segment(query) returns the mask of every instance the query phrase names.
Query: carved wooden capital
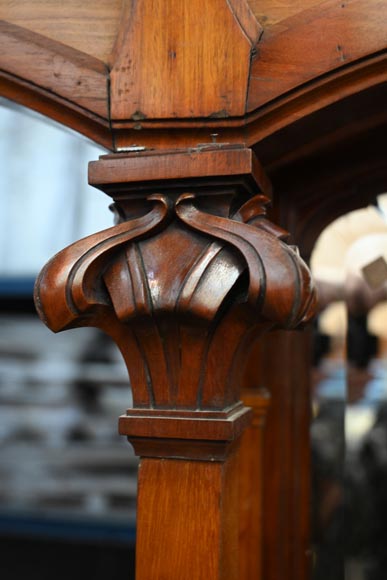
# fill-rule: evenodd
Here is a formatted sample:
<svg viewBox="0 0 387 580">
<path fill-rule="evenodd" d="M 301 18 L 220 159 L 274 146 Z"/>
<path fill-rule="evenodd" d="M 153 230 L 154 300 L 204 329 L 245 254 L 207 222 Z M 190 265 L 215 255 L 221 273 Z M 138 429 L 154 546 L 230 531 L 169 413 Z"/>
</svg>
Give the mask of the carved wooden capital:
<svg viewBox="0 0 387 580">
<path fill-rule="evenodd" d="M 83 326 L 99 327 L 112 336 L 125 358 L 132 385 L 134 410 L 129 412 L 132 421 L 121 420 L 121 433 L 138 437 L 151 436 L 148 423 L 144 426 L 139 419 L 153 417 L 153 433 L 162 438 L 181 439 L 198 437 L 189 427 L 194 412 L 205 428 L 205 421 L 215 421 L 216 428 L 211 437 L 201 433 L 200 439 L 234 440 L 246 421 L 238 406 L 240 377 L 249 348 L 260 333 L 271 328 L 294 328 L 306 322 L 314 312 L 315 296 L 308 269 L 295 250 L 285 243 L 286 232 L 267 220 L 265 213 L 268 198 L 260 193 L 253 195 L 246 179 L 235 180 L 232 176 L 200 175 L 203 166 L 209 167 L 206 153 L 202 151 L 198 162 L 186 159 L 188 173 L 190 163 L 196 164 L 198 175 L 191 183 L 170 177 L 164 183 L 131 182 L 129 161 L 127 179 L 118 173 L 119 184 L 104 183 L 103 188 L 113 195 L 120 224 L 77 242 L 55 256 L 43 269 L 36 284 L 36 305 L 41 318 L 54 331 Z M 112 161 L 109 157 L 100 161 L 96 174 L 101 187 L 101 170 Z M 236 158 L 245 156 L 245 149 L 231 152 Z M 113 161 L 128 164 L 128 156 Z"/>
</svg>

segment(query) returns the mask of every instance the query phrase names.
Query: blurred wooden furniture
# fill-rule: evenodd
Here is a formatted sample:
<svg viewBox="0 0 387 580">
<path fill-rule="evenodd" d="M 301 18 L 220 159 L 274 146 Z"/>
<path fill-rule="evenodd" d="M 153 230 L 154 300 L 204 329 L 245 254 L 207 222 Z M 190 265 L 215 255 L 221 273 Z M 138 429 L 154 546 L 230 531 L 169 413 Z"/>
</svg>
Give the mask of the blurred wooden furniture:
<svg viewBox="0 0 387 580">
<path fill-rule="evenodd" d="M 272 329 L 297 327 L 314 313 L 314 295 L 307 269 L 294 250 L 284 242 L 287 228 L 307 259 L 320 230 L 335 217 L 366 202 L 386 187 L 385 146 L 386 112 L 386 4 L 379 0 L 277 2 L 262 0 L 164 0 L 34 1 L 19 3 L 0 0 L 0 93 L 79 131 L 113 152 L 90 165 L 89 182 L 113 197 L 118 225 L 78 242 L 58 255 L 43 270 L 36 289 L 36 304 L 44 321 L 55 331 L 82 325 L 102 327 L 117 342 L 128 365 L 135 405 L 120 420 L 120 432 L 127 436 L 142 459 L 139 480 L 137 578 L 301 580 L 310 576 L 308 528 L 308 377 L 307 334 Z M 264 211 L 274 187 L 275 198 L 268 220 Z M 247 406 L 239 403 L 242 386 Z"/>
</svg>

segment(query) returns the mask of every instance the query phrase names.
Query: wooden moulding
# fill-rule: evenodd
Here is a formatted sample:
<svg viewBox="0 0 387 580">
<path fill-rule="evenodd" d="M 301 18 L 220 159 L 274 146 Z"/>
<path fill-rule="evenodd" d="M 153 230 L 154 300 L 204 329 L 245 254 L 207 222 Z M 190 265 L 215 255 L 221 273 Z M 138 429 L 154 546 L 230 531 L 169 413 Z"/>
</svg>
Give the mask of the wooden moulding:
<svg viewBox="0 0 387 580">
<path fill-rule="evenodd" d="M 267 196 L 272 197 L 271 184 L 258 160 L 251 150 L 241 145 L 210 145 L 196 146 L 190 149 L 157 151 L 147 150 L 140 153 L 121 153 L 102 156 L 99 161 L 89 163 L 89 184 L 94 186 L 117 199 L 124 194 L 169 189 L 180 186 L 185 190 L 197 189 L 206 191 L 206 184 L 214 189 L 224 190 L 227 184 L 233 189 L 237 184 L 251 194 L 258 189 Z"/>
<path fill-rule="evenodd" d="M 126 415 L 120 417 L 119 424 L 119 434 L 127 436 L 138 455 L 145 457 L 161 457 L 194 459 L 210 461 L 224 460 L 245 428 L 249 425 L 253 417 L 251 409 L 244 407 L 242 403 L 238 403 L 228 411 L 219 412 L 215 411 L 195 411 L 173 410 L 165 411 L 152 409 L 148 410 L 136 409 L 129 409 Z"/>
</svg>

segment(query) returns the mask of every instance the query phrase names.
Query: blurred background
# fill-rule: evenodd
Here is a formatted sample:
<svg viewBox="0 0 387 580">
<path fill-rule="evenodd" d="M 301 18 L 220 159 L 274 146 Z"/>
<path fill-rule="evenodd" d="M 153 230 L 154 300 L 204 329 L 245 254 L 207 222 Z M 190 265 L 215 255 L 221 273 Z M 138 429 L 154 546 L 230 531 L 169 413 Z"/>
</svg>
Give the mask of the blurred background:
<svg viewBox="0 0 387 580">
<path fill-rule="evenodd" d="M 386 577 L 387 509 L 387 225 L 386 217 L 387 194 L 376 197 L 373 205 L 344 215 L 329 225 L 317 241 L 311 262 L 311 266 L 319 291 L 320 312 L 314 327 L 314 358 L 311 371 L 312 377 L 313 420 L 311 426 L 313 502 L 312 511 L 315 562 L 313 580 L 382 580 Z"/>
<path fill-rule="evenodd" d="M 137 461 L 128 442 L 117 434 L 117 419 L 132 403 L 126 368 L 114 344 L 95 329 L 82 329 L 54 335 L 39 321 L 33 305 L 32 295 L 35 278 L 44 263 L 59 250 L 82 237 L 113 225 L 113 215 L 108 211 L 109 198 L 87 185 L 87 163 L 105 152 L 80 136 L 31 111 L 0 98 L 0 533 L 2 549 L 1 576 L 7 580 L 52 578 L 55 568 L 55 578 L 94 579 L 132 577 L 134 557 L 136 483 Z"/>
</svg>

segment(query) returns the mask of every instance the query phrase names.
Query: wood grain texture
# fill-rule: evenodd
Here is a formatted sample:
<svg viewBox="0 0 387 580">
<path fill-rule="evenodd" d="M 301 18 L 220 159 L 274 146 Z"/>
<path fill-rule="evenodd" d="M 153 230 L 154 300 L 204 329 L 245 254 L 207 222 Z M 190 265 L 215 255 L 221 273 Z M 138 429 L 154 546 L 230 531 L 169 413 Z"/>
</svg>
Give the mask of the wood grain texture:
<svg viewBox="0 0 387 580">
<path fill-rule="evenodd" d="M 108 121 L 103 120 L 99 116 L 87 111 L 64 98 L 49 92 L 15 76 L 4 71 L 0 71 L 0 94 L 4 97 L 26 107 L 44 115 L 84 135 L 108 150 L 114 147 L 112 136 Z"/>
<path fill-rule="evenodd" d="M 63 2 L 59 0 L 42 0 L 24 1 L 0 0 L 0 19 L 4 20 L 66 46 L 102 61 L 108 63 L 118 32 L 123 0 L 67 0 Z"/>
<path fill-rule="evenodd" d="M 225 463 L 219 462 L 212 463 L 154 459 L 142 459 L 139 470 L 138 525 L 136 563 L 136 580 L 156 579 L 161 580 L 238 580 L 238 527 L 236 506 L 238 498 L 238 467 L 237 454 L 232 454 Z"/>
<path fill-rule="evenodd" d="M 47 95 L 53 93 L 80 107 L 104 118 L 108 118 L 108 72 L 106 66 L 100 61 L 76 50 L 46 38 L 40 35 L 4 21 L 0 21 L 0 41 L 2 48 L 0 55 L 0 69 L 8 74 L 38 86 L 40 91 L 44 90 Z"/>
<path fill-rule="evenodd" d="M 247 1 L 233 0 L 227 0 L 235 18 L 252 45 L 253 46 L 258 42 L 263 32 L 263 29 L 260 23 L 256 18 Z"/>
<path fill-rule="evenodd" d="M 264 460 L 264 429 L 267 413 L 270 403 L 270 394 L 256 384 L 254 389 L 243 389 L 242 394 L 242 399 L 245 405 L 251 408 L 253 413 L 253 420 L 251 424 L 242 435 L 239 460 L 239 580 L 259 579 L 263 578 L 263 524 L 264 520 L 263 489 L 265 481 Z M 255 365 L 254 380 L 257 381 L 256 370 L 262 361 L 255 359 Z"/>
<path fill-rule="evenodd" d="M 111 74 L 111 120 L 131 119 L 137 122 L 147 118 L 186 118 L 201 117 L 224 118 L 245 113 L 246 100 L 252 45 L 249 36 L 257 36 L 257 25 L 247 26 L 249 19 L 255 19 L 252 13 L 239 7 L 236 16 L 232 10 L 233 3 L 229 4 L 224 0 L 214 0 L 205 3 L 188 0 L 139 0 L 127 3 L 127 10 L 115 49 L 115 56 Z M 244 30 L 248 30 L 248 37 Z"/>
<path fill-rule="evenodd" d="M 250 8 L 254 13 L 257 19 L 261 22 L 265 29 L 285 21 L 292 16 L 298 15 L 304 11 L 309 9 L 322 3 L 321 0 L 248 0 Z"/>
<path fill-rule="evenodd" d="M 296 237 L 308 251 L 324 223 L 384 188 L 387 182 L 382 157 L 386 142 L 381 96 L 371 101 L 356 96 L 380 90 L 386 79 L 384 4 L 378 0 L 267 2 L 141 0 L 127 3 L 127 9 L 118 17 L 119 2 L 10 2 L 0 1 L 2 52 L 0 56 L 1 93 L 75 128 L 110 148 L 138 145 L 157 148 L 154 153 L 112 157 L 92 167 L 90 180 L 113 197 L 120 224 L 65 249 L 43 272 L 38 300 L 41 311 L 54 329 L 96 324 L 116 339 L 126 360 L 134 388 L 135 407 L 121 422 L 140 455 L 147 456 L 140 475 L 139 524 L 141 578 L 235 578 L 262 569 L 265 580 L 306 580 L 308 576 L 308 389 L 305 336 L 274 333 L 262 339 L 262 332 L 274 326 L 294 326 L 309 318 L 314 308 L 308 272 L 285 246 L 283 230 L 266 219 L 263 194 L 271 190 L 270 183 L 250 152 L 204 151 L 196 145 L 216 140 L 221 150 L 226 143 L 254 145 L 270 169 L 278 192 L 277 205 Z M 239 503 L 232 457 L 249 416 L 238 404 L 246 356 L 257 335 L 261 337 L 263 356 L 250 363 L 272 394 L 261 470 L 262 431 L 247 431 L 238 470 L 243 497 Z M 265 26 L 264 34 L 249 12 L 249 5 Z M 238 565 L 236 532 L 245 555 Z M 160 149 L 187 148 L 186 152 L 160 154 Z M 108 62 L 112 69 L 112 92 L 108 91 Z M 360 104 L 374 114 L 361 119 Z M 238 504 L 241 509 L 240 528 L 236 520 Z M 109 55 L 120 24 L 113 53 Z M 251 477 L 259 479 L 255 490 Z"/>
<path fill-rule="evenodd" d="M 282 577 L 288 580 L 310 580 L 311 560 L 309 529 L 310 481 L 310 454 L 309 439 L 310 417 L 309 338 L 308 333 L 287 333 L 280 331 L 267 334 L 262 340 L 263 357 L 264 365 L 256 370 L 258 376 L 255 380 L 261 380 L 270 393 L 271 401 L 266 420 L 264 453 L 263 510 L 263 579 L 268 580 L 277 580 Z"/>
<path fill-rule="evenodd" d="M 349 2 L 333 0 L 327 0 L 300 11 L 266 30 L 259 45 L 259 55 L 254 61 L 251 69 L 248 105 L 247 110 L 251 111 L 301 85 L 357 60 L 386 49 L 387 40 L 387 4 L 382 0 L 354 0 Z"/>
<path fill-rule="evenodd" d="M 309 365 L 311 346 L 309 328 L 301 332 L 271 332 L 261 337 L 252 350 L 247 362 L 243 380 L 245 403 L 254 407 L 254 397 L 259 403 L 260 389 L 267 389 L 269 398 L 263 434 L 262 480 L 254 486 L 246 475 L 249 470 L 257 469 L 258 447 L 244 448 L 242 439 L 241 456 L 250 457 L 241 473 L 242 485 L 250 489 L 250 500 L 255 509 L 261 509 L 261 528 L 257 527 L 256 519 L 251 524 L 251 534 L 244 536 L 247 546 L 260 541 L 261 545 L 258 551 L 262 557 L 261 562 L 251 554 L 245 566 L 261 565 L 261 576 L 256 572 L 245 578 L 261 578 L 268 580 L 283 578 L 287 580 L 311 580 L 311 556 L 309 531 L 310 473 L 310 447 L 309 438 L 311 403 L 310 398 L 310 369 Z M 248 428 L 243 437 L 252 437 L 254 423 Z M 285 225 L 289 216 L 284 210 Z"/>
<path fill-rule="evenodd" d="M 178 185 L 184 180 L 190 179 L 189 186 L 194 191 L 206 193 L 222 181 L 222 186 L 225 192 L 228 184 L 231 192 L 236 188 L 254 195 L 258 187 L 269 199 L 272 195 L 271 184 L 258 160 L 251 150 L 241 145 L 204 144 L 196 148 L 155 151 L 150 150 L 142 153 L 127 153 L 108 155 L 101 158 L 103 162 L 98 161 L 90 162 L 88 175 L 89 183 L 117 199 L 131 192 L 146 191 L 151 192 L 154 187 L 154 181 L 158 182 L 159 191 L 174 188 L 181 192 Z"/>
<path fill-rule="evenodd" d="M 297 121 L 349 96 L 386 81 L 385 33 L 382 7 L 377 0 L 356 0 L 346 3 L 308 1 L 304 4 L 284 2 L 263 3 L 260 7 L 251 0 L 250 4 L 217 0 L 213 3 L 191 2 L 187 10 L 181 2 L 169 12 L 168 3 L 157 2 L 163 18 L 169 20 L 173 31 L 164 31 L 170 40 L 180 38 L 182 50 L 171 65 L 159 66 L 165 52 L 154 54 L 154 35 L 162 45 L 168 41 L 158 33 L 158 24 L 151 14 L 146 22 L 133 20 L 132 2 L 127 2 L 121 16 L 118 0 L 109 4 L 104 0 L 94 3 L 72 0 L 64 6 L 56 0 L 17 3 L 4 0 L 0 3 L 2 22 L 1 94 L 65 123 L 111 149 L 138 145 L 157 148 L 190 147 L 211 141 L 211 134 L 216 133 L 218 142 L 255 144 Z M 111 118 L 108 101 L 112 94 L 108 89 L 109 73 L 106 63 L 114 67 L 117 84 L 128 82 L 128 71 L 115 68 L 125 43 L 132 43 L 137 57 L 144 59 L 136 84 L 144 99 L 153 99 L 156 107 L 172 108 L 171 93 L 181 108 L 160 119 L 156 110 L 145 118 L 140 108 L 134 110 L 132 117 Z M 252 17 L 250 7 L 267 23 L 251 68 L 252 74 L 248 72 L 250 100 L 249 108 L 234 109 L 234 103 L 242 102 L 241 67 L 251 66 L 252 44 L 261 29 L 257 19 Z M 231 109 L 222 106 L 203 113 L 202 104 L 233 94 Z M 156 84 L 155 93 L 149 94 L 150 82 L 141 88 L 144 73 Z M 153 3 L 136 5 L 142 16 L 152 11 Z M 119 22 L 120 30 L 110 61 L 108 57 Z M 241 46 L 247 47 L 247 61 L 236 56 Z M 127 36 L 132 26 L 137 30 L 136 35 Z M 195 19 L 195 27 L 187 28 L 190 19 Z M 221 91 L 222 83 L 228 85 L 228 92 Z M 170 76 L 170 82 L 163 82 L 162 75 Z M 143 52 L 142 45 L 150 46 L 152 50 Z M 205 90 L 198 90 L 204 80 Z M 189 35 L 190 44 L 182 40 Z M 200 17 L 207 21 L 201 27 Z M 262 67 L 257 78 L 256 67 Z"/>
</svg>

